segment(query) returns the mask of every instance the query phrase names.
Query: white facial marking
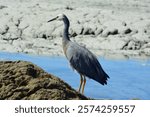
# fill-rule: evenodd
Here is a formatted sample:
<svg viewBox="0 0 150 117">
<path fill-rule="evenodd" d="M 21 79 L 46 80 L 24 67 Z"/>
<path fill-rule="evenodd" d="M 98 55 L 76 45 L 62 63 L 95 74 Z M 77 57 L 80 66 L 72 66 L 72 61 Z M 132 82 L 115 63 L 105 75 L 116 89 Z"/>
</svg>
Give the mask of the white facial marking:
<svg viewBox="0 0 150 117">
<path fill-rule="evenodd" d="M 58 20 L 63 20 L 64 16 L 64 14 L 59 14 L 58 16 L 57 14 Z"/>
</svg>

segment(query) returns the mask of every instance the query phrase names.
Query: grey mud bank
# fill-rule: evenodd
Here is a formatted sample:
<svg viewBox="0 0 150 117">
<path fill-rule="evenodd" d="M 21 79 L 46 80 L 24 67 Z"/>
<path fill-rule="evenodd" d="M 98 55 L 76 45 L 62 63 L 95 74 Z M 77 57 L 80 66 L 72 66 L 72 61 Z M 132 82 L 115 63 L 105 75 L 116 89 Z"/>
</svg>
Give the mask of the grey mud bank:
<svg viewBox="0 0 150 117">
<path fill-rule="evenodd" d="M 77 41 L 81 45 L 85 46 L 97 55 L 109 57 L 112 56 L 116 57 L 116 55 L 121 56 L 127 57 L 132 56 L 139 56 L 141 57 L 150 56 L 150 4 L 149 0 L 135 0 L 137 1 L 132 0 L 128 1 L 120 0 L 113 0 L 109 1 L 103 0 L 95 0 L 87 2 L 85 0 L 79 1 L 81 0 L 68 0 L 64 1 L 54 0 L 56 1 L 48 0 L 12 0 L 1 0 L 0 3 L 0 51 L 15 52 L 19 52 L 36 54 L 55 55 L 63 55 L 61 41 L 63 24 L 60 22 L 47 23 L 47 21 L 58 14 L 63 13 L 67 15 L 70 20 L 71 26 L 69 31 L 73 41 Z"/>
</svg>

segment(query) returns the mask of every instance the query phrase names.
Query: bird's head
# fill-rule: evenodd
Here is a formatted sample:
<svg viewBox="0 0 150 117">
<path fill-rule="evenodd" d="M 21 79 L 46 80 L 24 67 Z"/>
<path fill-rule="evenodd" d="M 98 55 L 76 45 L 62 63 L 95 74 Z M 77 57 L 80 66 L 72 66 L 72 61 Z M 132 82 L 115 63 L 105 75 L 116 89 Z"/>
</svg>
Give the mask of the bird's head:
<svg viewBox="0 0 150 117">
<path fill-rule="evenodd" d="M 61 14 L 57 15 L 57 16 L 53 18 L 48 21 L 49 22 L 56 20 L 62 21 L 66 16 L 64 14 Z"/>
</svg>

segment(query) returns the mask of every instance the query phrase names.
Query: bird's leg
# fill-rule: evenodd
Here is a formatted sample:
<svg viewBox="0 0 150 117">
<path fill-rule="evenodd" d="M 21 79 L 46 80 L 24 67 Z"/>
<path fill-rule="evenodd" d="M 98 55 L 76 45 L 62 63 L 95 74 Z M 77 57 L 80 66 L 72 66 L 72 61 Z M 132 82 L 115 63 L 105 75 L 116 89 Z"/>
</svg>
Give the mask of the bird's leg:
<svg viewBox="0 0 150 117">
<path fill-rule="evenodd" d="M 86 83 L 86 79 L 84 75 L 83 78 L 83 82 L 82 91 L 82 95 L 84 92 L 84 88 Z"/>
<path fill-rule="evenodd" d="M 83 78 L 81 74 L 80 75 L 80 85 L 78 91 L 79 92 L 80 92 L 83 80 Z"/>
</svg>

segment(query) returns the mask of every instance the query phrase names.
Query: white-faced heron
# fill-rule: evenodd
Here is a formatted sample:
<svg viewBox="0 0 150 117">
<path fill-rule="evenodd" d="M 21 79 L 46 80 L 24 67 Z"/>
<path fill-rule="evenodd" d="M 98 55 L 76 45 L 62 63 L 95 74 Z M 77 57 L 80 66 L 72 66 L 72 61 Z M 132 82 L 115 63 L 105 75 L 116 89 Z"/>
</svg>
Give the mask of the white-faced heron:
<svg viewBox="0 0 150 117">
<path fill-rule="evenodd" d="M 107 80 L 109 77 L 105 72 L 98 61 L 95 55 L 86 48 L 81 46 L 80 45 L 76 43 L 71 41 L 69 37 L 69 33 L 68 32 L 70 23 L 69 22 L 68 18 L 63 14 L 61 14 L 56 17 L 48 21 L 49 22 L 53 21 L 54 20 L 59 20 L 64 22 L 63 38 L 62 40 L 63 50 L 66 57 L 70 63 L 71 67 L 77 71 L 80 75 L 81 81 L 80 79 L 80 84 L 78 92 L 79 91 L 80 93 L 82 89 L 82 94 L 83 94 L 86 81 L 85 75 L 86 76 L 98 82 L 103 85 L 107 84 Z"/>
</svg>

